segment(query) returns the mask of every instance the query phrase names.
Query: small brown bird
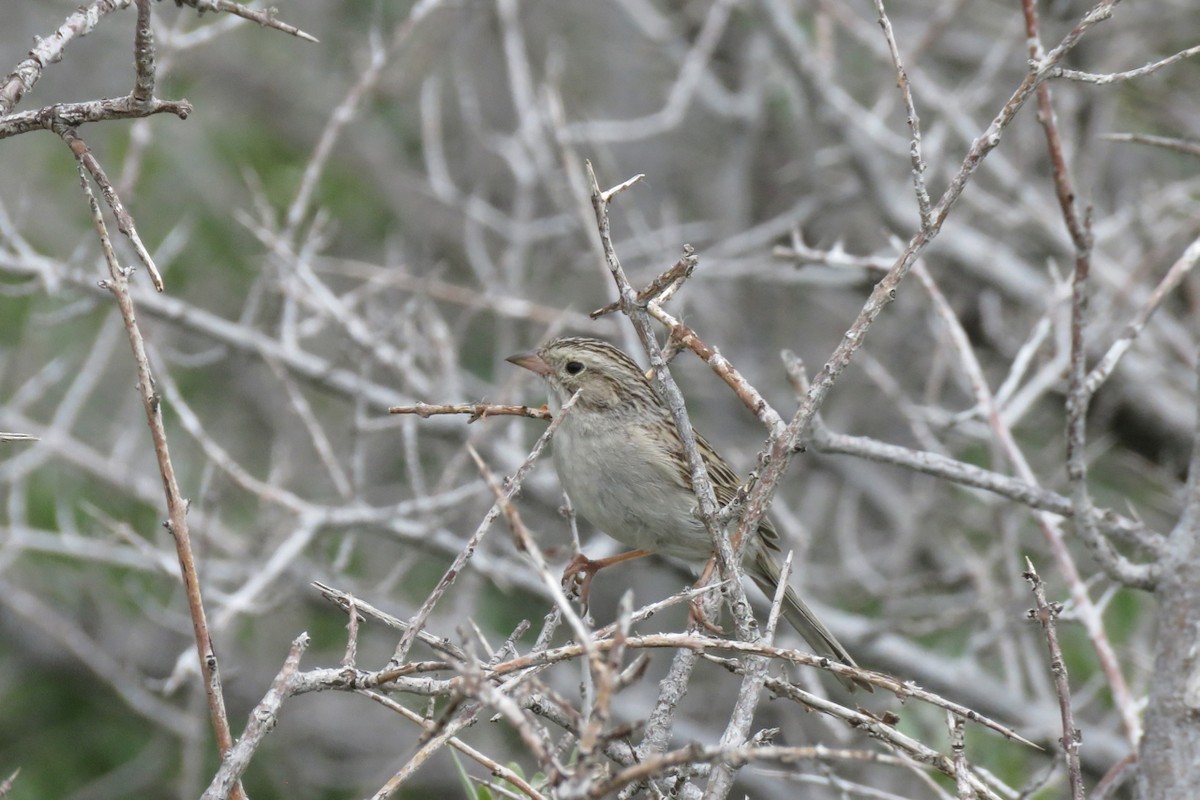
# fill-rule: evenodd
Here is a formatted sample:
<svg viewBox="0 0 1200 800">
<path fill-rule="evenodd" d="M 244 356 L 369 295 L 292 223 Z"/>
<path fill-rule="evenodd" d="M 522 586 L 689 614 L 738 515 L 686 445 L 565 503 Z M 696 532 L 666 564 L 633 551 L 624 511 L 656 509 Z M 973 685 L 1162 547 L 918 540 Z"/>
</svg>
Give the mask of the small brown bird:
<svg viewBox="0 0 1200 800">
<path fill-rule="evenodd" d="M 634 551 L 590 564 L 588 571 L 650 553 L 672 556 L 696 564 L 711 558 L 713 547 L 708 533 L 696 512 L 697 504 L 683 447 L 669 410 L 637 364 L 626 353 L 599 339 L 561 336 L 534 352 L 509 357 L 508 361 L 542 376 L 549 386 L 551 403 L 555 410 L 578 392 L 579 397 L 553 437 L 554 462 L 562 484 L 581 516 Z M 817 654 L 856 667 L 852 657 L 788 585 L 782 607 L 783 617 L 801 634 Z M 763 516 L 755 538 L 744 549 L 744 569 L 766 595 L 773 598 L 780 579 L 780 568 L 771 552 L 779 552 L 779 536 L 770 520 Z M 729 466 L 698 433 L 696 440 L 720 505 L 730 502 L 741 482 Z M 856 683 L 839 675 L 839 680 L 853 692 Z"/>
</svg>

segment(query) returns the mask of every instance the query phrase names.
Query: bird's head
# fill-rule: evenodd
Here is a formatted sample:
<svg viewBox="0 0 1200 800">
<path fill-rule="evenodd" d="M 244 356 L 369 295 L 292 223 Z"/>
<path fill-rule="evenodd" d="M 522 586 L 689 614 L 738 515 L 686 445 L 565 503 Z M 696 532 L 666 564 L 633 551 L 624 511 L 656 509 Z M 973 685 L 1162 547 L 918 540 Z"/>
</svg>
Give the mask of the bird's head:
<svg viewBox="0 0 1200 800">
<path fill-rule="evenodd" d="M 624 352 L 602 340 L 582 337 L 558 337 L 535 351 L 510 357 L 508 361 L 544 377 L 558 405 L 564 403 L 577 392 L 581 393 L 575 405 L 582 410 L 623 409 L 645 403 L 659 407 L 653 388 L 636 363 Z"/>
</svg>

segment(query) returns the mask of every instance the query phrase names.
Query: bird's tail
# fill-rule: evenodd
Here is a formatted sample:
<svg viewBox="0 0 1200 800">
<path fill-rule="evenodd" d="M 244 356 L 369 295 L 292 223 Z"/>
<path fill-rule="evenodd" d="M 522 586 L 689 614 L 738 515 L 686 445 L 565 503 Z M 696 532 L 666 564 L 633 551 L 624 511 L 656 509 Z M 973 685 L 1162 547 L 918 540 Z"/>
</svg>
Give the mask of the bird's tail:
<svg viewBox="0 0 1200 800">
<path fill-rule="evenodd" d="M 787 585 L 781 609 L 783 616 L 789 623 L 805 640 L 817 655 L 823 656 L 850 666 L 858 666 L 846 650 L 829 630 L 800 598 L 791 585 Z M 771 555 L 763 548 L 757 548 L 752 560 L 747 564 L 749 575 L 770 600 L 774 598 L 780 579 L 780 567 Z M 874 690 L 870 684 L 836 674 L 837 679 L 851 692 L 860 687 L 870 692 Z"/>
</svg>

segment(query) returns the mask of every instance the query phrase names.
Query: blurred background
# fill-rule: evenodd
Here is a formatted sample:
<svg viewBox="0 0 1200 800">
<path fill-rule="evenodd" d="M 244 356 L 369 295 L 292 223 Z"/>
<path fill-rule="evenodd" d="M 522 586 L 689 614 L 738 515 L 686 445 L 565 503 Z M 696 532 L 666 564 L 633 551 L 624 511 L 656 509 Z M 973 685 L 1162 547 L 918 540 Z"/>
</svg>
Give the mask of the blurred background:
<svg viewBox="0 0 1200 800">
<path fill-rule="evenodd" d="M 825 0 L 339 2 L 279 0 L 276 16 L 319 38 L 316 45 L 227 16 L 155 3 L 159 97 L 189 99 L 192 115 L 99 123 L 80 130 L 118 188 L 168 284 L 157 296 L 140 270 L 134 287 L 185 496 L 235 736 L 302 630 L 314 636 L 303 667 L 337 666 L 345 650 L 345 615 L 309 586 L 316 579 L 409 618 L 492 503 L 463 445 L 471 442 L 497 473 L 512 473 L 545 425 L 529 418 L 389 417 L 387 406 L 412 402 L 543 403 L 544 386 L 502 360 L 564 331 L 609 338 L 645 362 L 626 319 L 586 315 L 614 299 L 583 177 L 587 158 L 606 187 L 643 172 L 647 179 L 613 201 L 613 241 L 632 283 L 641 287 L 694 246 L 700 266 L 670 306 L 789 419 L 798 402 L 778 355 L 789 348 L 815 372 L 842 338 L 873 285 L 918 226 L 904 106 L 873 5 Z M 37 435 L 39 442 L 0 444 L 0 779 L 20 767 L 12 798 L 198 797 L 217 765 L 154 458 L 120 317 L 97 281 L 106 274 L 69 150 L 47 131 L 0 141 L 0 429 Z M 1020 575 L 1028 555 L 1061 601 L 1067 593 L 1028 507 L 867 459 L 808 452 L 797 457 L 770 511 L 797 560 L 793 581 L 862 664 L 909 679 L 996 718 L 1049 748 L 1061 733 L 1041 631 L 1024 618 L 1033 601 Z M 1030 101 L 967 187 L 923 261 L 962 323 L 1006 421 L 1044 488 L 1066 494 L 1063 396 L 1073 251 L 1058 208 L 1043 134 Z M 1200 62 L 1184 60 L 1141 79 L 1104 85 L 1053 80 L 1054 104 L 1080 201 L 1091 209 L 1094 243 L 1089 352 L 1103 355 L 1200 229 L 1196 155 L 1109 138 L 1118 133 L 1195 139 L 1200 128 Z M 1091 486 L 1097 504 L 1167 532 L 1176 517 L 1194 430 L 1194 280 L 1188 277 L 1157 313 L 1095 399 L 1089 419 Z M 821 410 L 828 427 L 1011 473 L 925 289 L 906 281 Z M 1029 70 L 1021 9 L 989 0 L 919 1 L 888 5 L 920 115 L 929 188 L 936 201 L 968 151 Z M 358 695 L 330 693 L 293 698 L 245 776 L 251 797 L 338 798 L 370 795 L 412 754 L 420 730 Z M 497 525 L 429 622 L 429 631 L 463 644 L 473 622 L 495 646 L 528 618 L 527 649 L 550 603 L 507 531 Z M 1200 20 L 1191 1 L 1122 6 L 1086 36 L 1064 65 L 1100 74 L 1132 69 L 1197 43 Z M 72 43 L 16 110 L 124 94 L 132 84 L 133 9 L 124 9 Z M 895 765 L 816 763 L 741 771 L 735 797 L 937 797 L 926 781 Z M 1067 607 L 1061 628 L 1091 783 L 1131 749 L 1094 652 Z M 745 475 L 767 432 L 703 363 L 684 352 L 672 365 L 696 425 Z M 1133 694 L 1146 693 L 1155 634 L 1150 596 L 1118 588 L 1072 543 Z M 1037 797 L 1064 796 L 1054 757 L 971 729 L 967 757 Z M 7 73 L 76 9 L 79 0 L 7 0 L 0 8 L 0 72 Z M 698 669 L 676 725 L 675 743 L 716 741 L 737 693 L 737 678 L 709 664 Z M 689 571 L 656 558 L 597 578 L 591 608 L 598 625 L 610 622 L 626 589 L 642 605 L 689 584 Z M 542 461 L 526 484 L 518 507 L 557 565 L 571 555 L 554 469 Z M 779 727 L 778 743 L 871 749 L 866 736 L 782 702 L 763 702 L 755 727 Z M 900 714 L 900 730 L 944 749 L 944 713 L 875 696 L 858 702 Z M 444 753 L 423 767 L 402 797 L 468 797 L 454 760 Z M 655 652 L 647 677 L 617 697 L 617 720 L 643 719 L 671 656 Z M 504 722 L 483 722 L 463 736 L 501 761 L 532 766 Z M 1089 4 L 1066 0 L 1041 4 L 1042 40 L 1049 50 L 1079 21 Z M 358 664 L 378 670 L 396 646 L 394 632 L 365 624 Z M 684 628 L 679 606 L 638 626 L 643 632 Z M 585 553 L 615 553 L 617 545 L 581 522 Z M 545 676 L 561 692 L 578 694 L 579 669 Z M 792 677 L 821 692 L 822 678 L 802 670 Z M 395 698 L 424 713 L 424 697 Z"/>
</svg>

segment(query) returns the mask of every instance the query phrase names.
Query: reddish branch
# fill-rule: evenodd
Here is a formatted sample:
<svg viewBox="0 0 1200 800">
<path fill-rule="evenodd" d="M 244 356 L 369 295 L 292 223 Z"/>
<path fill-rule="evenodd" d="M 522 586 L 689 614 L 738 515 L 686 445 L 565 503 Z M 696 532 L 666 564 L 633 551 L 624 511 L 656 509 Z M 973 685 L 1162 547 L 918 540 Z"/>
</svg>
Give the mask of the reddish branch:
<svg viewBox="0 0 1200 800">
<path fill-rule="evenodd" d="M 159 396 L 156 390 L 143 338 L 137 323 L 134 306 L 129 293 L 129 270 L 121 267 L 113 250 L 100 207 L 88 183 L 87 172 L 81 160 L 79 171 L 81 184 L 91 208 L 94 223 L 109 269 L 109 279 L 101 282 L 102 287 L 109 290 L 118 305 L 133 355 L 139 394 L 145 411 L 167 503 L 168 518 L 166 525 L 175 544 L 188 605 L 211 719 L 220 755 L 225 758 L 233 743 L 226 713 L 217 659 L 210 635 L 192 549 L 187 518 L 188 502 L 182 496 L 170 457 Z M 244 798 L 240 785 L 234 784 L 232 797 Z"/>
</svg>

